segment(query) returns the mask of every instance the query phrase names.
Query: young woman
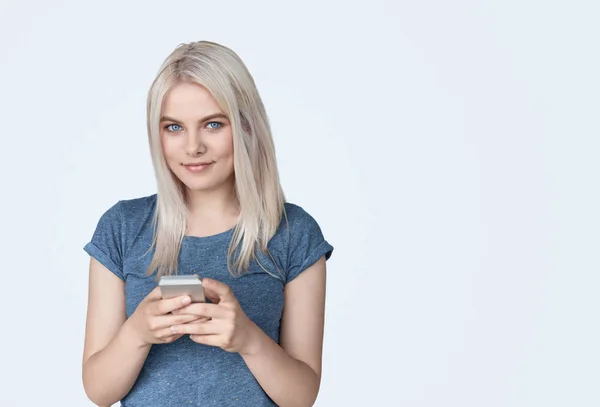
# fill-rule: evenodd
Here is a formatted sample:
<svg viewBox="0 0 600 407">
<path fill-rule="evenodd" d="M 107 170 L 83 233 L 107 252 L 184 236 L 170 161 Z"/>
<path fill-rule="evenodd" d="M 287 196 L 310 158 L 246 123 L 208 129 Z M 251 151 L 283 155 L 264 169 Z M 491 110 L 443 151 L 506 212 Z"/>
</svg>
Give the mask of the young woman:
<svg viewBox="0 0 600 407">
<path fill-rule="evenodd" d="M 162 65 L 147 97 L 147 123 L 150 149 L 157 182 L 157 194 L 118 202 L 102 215 L 91 240 L 83 249 L 90 255 L 89 293 L 82 373 L 85 392 L 96 405 L 108 406 L 120 401 L 122 406 L 311 406 L 315 401 L 320 385 L 324 318 L 326 262 L 334 248 L 326 241 L 316 220 L 299 206 L 286 201 L 279 180 L 274 145 L 265 109 L 250 73 L 235 52 L 219 44 L 203 41 L 179 45 Z M 187 296 L 163 300 L 157 282 L 162 275 L 198 274 L 202 279 L 208 302 L 192 304 Z"/>
</svg>

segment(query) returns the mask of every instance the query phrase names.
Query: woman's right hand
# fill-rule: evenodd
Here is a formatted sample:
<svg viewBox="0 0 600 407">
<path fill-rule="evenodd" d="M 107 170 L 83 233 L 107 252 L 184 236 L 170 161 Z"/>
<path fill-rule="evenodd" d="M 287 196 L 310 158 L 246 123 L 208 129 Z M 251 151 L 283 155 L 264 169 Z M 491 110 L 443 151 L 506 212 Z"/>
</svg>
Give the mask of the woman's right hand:
<svg viewBox="0 0 600 407">
<path fill-rule="evenodd" d="M 188 296 L 183 296 L 166 299 L 162 299 L 160 288 L 157 286 L 154 290 L 149 293 L 141 302 L 127 321 L 138 339 L 139 339 L 142 346 L 154 344 L 161 344 L 173 342 L 183 336 L 182 334 L 174 334 L 171 330 L 171 326 L 188 323 L 199 319 L 199 316 L 180 314 L 178 315 L 170 313 L 191 303 L 191 298 Z"/>
</svg>

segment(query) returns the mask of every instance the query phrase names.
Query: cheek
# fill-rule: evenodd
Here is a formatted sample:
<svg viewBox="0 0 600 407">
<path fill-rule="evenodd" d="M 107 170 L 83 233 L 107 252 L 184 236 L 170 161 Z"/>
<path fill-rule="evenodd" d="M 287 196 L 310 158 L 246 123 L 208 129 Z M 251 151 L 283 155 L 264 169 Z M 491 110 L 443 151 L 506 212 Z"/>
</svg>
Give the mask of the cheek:
<svg viewBox="0 0 600 407">
<path fill-rule="evenodd" d="M 180 168 L 179 163 L 177 159 L 177 155 L 175 153 L 174 155 L 173 147 L 168 144 L 170 143 L 163 143 L 163 155 L 166 162 L 167 166 L 172 172 L 177 173 L 179 172 Z"/>
<path fill-rule="evenodd" d="M 218 154 L 221 159 L 232 159 L 234 150 L 233 139 L 230 133 L 221 138 L 215 146 L 218 151 Z"/>
<path fill-rule="evenodd" d="M 228 174 L 234 173 L 234 148 L 232 139 L 227 139 L 222 142 L 219 149 L 220 151 L 220 159 L 223 165 L 223 170 Z"/>
<path fill-rule="evenodd" d="M 169 162 L 174 158 L 174 147 L 173 142 L 167 140 L 163 137 L 161 140 L 162 147 L 164 156 L 168 163 Z"/>
<path fill-rule="evenodd" d="M 165 140 L 165 138 L 161 136 L 161 145 L 163 153 L 166 159 L 167 156 L 168 158 L 169 152 L 169 148 L 168 144 Z"/>
<path fill-rule="evenodd" d="M 227 140 L 226 145 L 229 155 L 233 156 L 234 150 L 234 145 L 233 136 L 230 134 L 228 139 Z"/>
</svg>

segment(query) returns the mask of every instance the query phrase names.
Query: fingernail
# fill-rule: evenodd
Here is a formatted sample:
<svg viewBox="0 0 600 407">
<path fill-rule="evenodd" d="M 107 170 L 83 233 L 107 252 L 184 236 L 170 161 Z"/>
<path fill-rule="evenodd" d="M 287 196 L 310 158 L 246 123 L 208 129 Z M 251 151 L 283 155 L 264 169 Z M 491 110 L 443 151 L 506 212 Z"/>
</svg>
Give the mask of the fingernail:
<svg viewBox="0 0 600 407">
<path fill-rule="evenodd" d="M 182 301 L 183 304 L 189 304 L 191 302 L 191 298 L 186 296 L 186 297 L 183 298 Z"/>
<path fill-rule="evenodd" d="M 171 326 L 171 329 L 172 333 L 177 333 L 177 327 L 175 326 Z"/>
</svg>

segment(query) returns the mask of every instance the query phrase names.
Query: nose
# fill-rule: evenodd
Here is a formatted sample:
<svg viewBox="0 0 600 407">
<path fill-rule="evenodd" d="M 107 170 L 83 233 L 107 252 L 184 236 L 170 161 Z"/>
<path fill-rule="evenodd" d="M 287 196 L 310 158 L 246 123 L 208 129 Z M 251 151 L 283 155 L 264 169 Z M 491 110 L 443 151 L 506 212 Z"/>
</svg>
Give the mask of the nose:
<svg viewBox="0 0 600 407">
<path fill-rule="evenodd" d="M 200 130 L 196 132 L 194 131 L 190 131 L 186 133 L 186 137 L 185 149 L 187 154 L 191 156 L 195 156 L 199 154 L 203 154 L 206 150 L 206 147 L 201 138 Z"/>
</svg>

